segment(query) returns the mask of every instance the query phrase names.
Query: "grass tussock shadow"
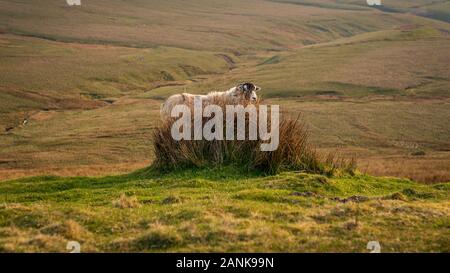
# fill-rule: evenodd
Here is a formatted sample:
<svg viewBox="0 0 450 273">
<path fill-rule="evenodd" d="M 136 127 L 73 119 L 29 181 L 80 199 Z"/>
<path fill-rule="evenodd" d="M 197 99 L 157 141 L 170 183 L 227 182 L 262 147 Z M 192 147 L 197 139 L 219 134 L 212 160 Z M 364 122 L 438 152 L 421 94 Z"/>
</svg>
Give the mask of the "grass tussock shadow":
<svg viewBox="0 0 450 273">
<path fill-rule="evenodd" d="M 274 174 L 284 171 L 302 171 L 330 176 L 340 173 L 354 174 L 356 168 L 356 163 L 354 159 L 346 160 L 334 154 L 320 154 L 309 142 L 309 132 L 300 115 L 296 118 L 280 117 L 279 128 L 279 144 L 277 149 L 273 151 L 261 151 L 261 144 L 268 143 L 259 137 L 255 140 L 249 139 L 248 129 L 252 125 L 259 129 L 259 123 L 250 118 L 250 113 L 245 113 L 245 124 L 246 131 L 244 140 L 192 140 L 174 140 L 171 133 L 171 129 L 175 119 L 167 120 L 153 131 L 153 146 L 155 157 L 151 170 L 168 171 L 172 172 L 176 170 L 214 168 L 233 165 L 241 170 L 252 171 L 268 175 Z M 216 102 L 226 114 L 225 102 Z M 234 132 L 237 133 L 237 114 L 234 119 Z M 224 136 L 227 129 L 227 123 L 224 118 L 223 125 Z M 202 119 L 202 126 L 213 118 L 213 117 Z M 260 102 L 255 104 L 258 118 Z M 269 118 L 267 127 L 270 131 L 272 126 Z M 194 129 L 194 123 L 192 118 L 192 125 Z"/>
</svg>

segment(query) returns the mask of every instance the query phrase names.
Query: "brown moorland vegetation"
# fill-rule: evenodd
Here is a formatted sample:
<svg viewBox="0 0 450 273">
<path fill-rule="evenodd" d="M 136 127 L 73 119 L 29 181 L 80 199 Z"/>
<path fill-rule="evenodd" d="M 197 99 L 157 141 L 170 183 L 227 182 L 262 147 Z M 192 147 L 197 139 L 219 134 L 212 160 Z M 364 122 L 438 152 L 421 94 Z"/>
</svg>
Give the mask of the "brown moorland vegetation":
<svg viewBox="0 0 450 273">
<path fill-rule="evenodd" d="M 45 0 L 36 5 L 31 2 L 4 0 L 0 5 L 0 179 L 43 174 L 95 176 L 128 172 L 149 165 L 154 158 L 151 148 L 151 135 L 159 120 L 158 110 L 161 102 L 171 94 L 184 92 L 199 93 L 225 89 L 239 82 L 251 80 L 262 86 L 261 96 L 272 101 L 294 116 L 301 113 L 309 127 L 313 144 L 326 153 L 339 150 L 350 157 L 357 157 L 363 170 L 371 174 L 405 177 L 424 182 L 450 181 L 448 91 L 450 87 L 448 23 L 415 15 L 408 0 L 385 4 L 400 9 L 398 13 L 386 12 L 349 2 L 319 1 L 317 5 L 258 0 L 224 2 L 198 0 L 183 4 L 183 11 L 176 8 L 180 1 L 152 1 L 97 1 L 73 8 L 66 6 L 64 1 Z M 428 3 L 414 0 L 415 7 Z M 426 6 L 440 5 L 436 2 Z"/>
</svg>

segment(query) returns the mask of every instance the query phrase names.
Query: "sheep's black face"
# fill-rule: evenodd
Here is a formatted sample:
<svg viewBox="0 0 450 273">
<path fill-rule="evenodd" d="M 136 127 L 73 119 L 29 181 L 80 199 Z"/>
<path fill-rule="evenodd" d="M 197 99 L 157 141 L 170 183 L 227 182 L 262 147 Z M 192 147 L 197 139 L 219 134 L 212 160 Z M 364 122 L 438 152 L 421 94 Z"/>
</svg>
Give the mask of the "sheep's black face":
<svg viewBox="0 0 450 273">
<path fill-rule="evenodd" d="M 238 89 L 244 93 L 250 93 L 254 91 L 256 91 L 255 92 L 260 90 L 260 88 L 254 84 L 249 82 L 247 83 L 240 84 L 236 87 L 238 87 Z"/>
<path fill-rule="evenodd" d="M 244 83 L 242 86 L 243 91 L 246 92 L 250 93 L 251 92 L 256 90 L 256 86 L 252 83 Z"/>
<path fill-rule="evenodd" d="M 237 87 L 238 90 L 242 92 L 241 94 L 245 97 L 246 100 L 252 101 L 252 102 L 257 100 L 257 96 L 256 92 L 260 90 L 260 88 L 252 83 L 242 83 L 244 84 L 239 84 Z"/>
</svg>

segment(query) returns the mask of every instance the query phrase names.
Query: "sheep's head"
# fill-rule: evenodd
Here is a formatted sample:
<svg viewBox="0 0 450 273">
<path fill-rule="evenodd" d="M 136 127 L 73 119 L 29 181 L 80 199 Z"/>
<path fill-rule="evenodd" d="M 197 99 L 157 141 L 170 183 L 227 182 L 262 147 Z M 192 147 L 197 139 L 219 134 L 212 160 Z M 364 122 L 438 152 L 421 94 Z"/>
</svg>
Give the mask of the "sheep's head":
<svg viewBox="0 0 450 273">
<path fill-rule="evenodd" d="M 238 84 L 235 88 L 235 96 L 247 101 L 254 102 L 258 99 L 256 91 L 257 92 L 261 90 L 261 88 L 252 83 L 247 82 L 247 83 Z"/>
</svg>

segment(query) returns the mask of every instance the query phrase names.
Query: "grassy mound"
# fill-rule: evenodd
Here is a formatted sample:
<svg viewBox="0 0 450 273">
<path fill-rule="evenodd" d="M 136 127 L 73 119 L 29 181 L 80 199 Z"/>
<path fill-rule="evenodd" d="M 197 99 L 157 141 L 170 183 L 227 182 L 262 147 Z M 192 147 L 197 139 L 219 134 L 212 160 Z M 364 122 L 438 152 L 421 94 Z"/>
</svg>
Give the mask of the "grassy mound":
<svg viewBox="0 0 450 273">
<path fill-rule="evenodd" d="M 298 172 L 283 172 L 277 175 L 267 176 L 257 172 L 244 172 L 240 169 L 229 166 L 215 169 L 190 169 L 164 174 L 147 169 L 129 175 L 98 178 L 83 178 L 38 177 L 4 182 L 0 183 L 0 251 L 37 251 L 66 252 L 66 243 L 72 239 L 80 242 L 82 252 L 92 251 L 137 252 L 217 251 L 306 252 L 329 251 L 366 252 L 367 242 L 375 240 L 380 242 L 383 252 L 424 251 L 431 252 L 450 251 L 448 241 L 450 184 L 425 185 L 405 180 L 390 178 L 378 178 L 362 175 L 334 177 Z"/>
</svg>

